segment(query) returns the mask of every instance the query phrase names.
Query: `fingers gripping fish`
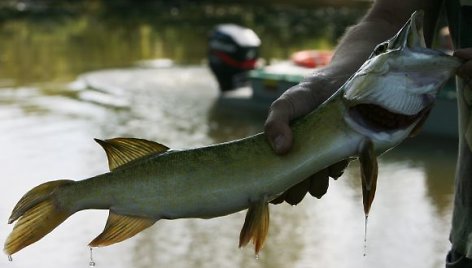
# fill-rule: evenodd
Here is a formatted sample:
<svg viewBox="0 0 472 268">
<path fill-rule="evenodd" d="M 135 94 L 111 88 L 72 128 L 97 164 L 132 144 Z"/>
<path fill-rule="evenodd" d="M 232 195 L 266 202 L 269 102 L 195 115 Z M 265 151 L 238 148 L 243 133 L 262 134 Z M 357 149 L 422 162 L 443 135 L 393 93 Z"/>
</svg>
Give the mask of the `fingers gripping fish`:
<svg viewBox="0 0 472 268">
<path fill-rule="evenodd" d="M 93 248 L 117 243 L 131 237 L 162 219 L 195 218 L 212 218 L 248 209 L 240 237 L 240 247 L 254 241 L 256 253 L 261 249 L 268 231 L 269 221 L 268 202 L 276 198 L 289 188 L 327 167 L 344 159 L 359 158 L 361 163 L 364 210 L 367 215 L 375 193 L 377 173 L 377 156 L 400 143 L 419 128 L 434 102 L 436 94 L 460 64 L 457 59 L 425 47 L 422 31 L 422 12 L 416 12 L 396 36 L 376 47 L 371 56 L 353 76 L 331 97 L 315 111 L 293 123 L 294 144 L 290 154 L 281 156 L 274 154 L 263 133 L 243 139 L 215 145 L 186 150 L 172 150 L 161 144 L 140 139 L 124 138 L 97 141 L 105 150 L 108 157 L 110 172 L 80 181 L 64 180 L 47 182 L 34 188 L 24 195 L 13 210 L 8 223 L 17 222 L 5 243 L 4 251 L 10 255 L 37 241 L 77 211 L 88 209 L 109 209 L 109 216 L 103 232 L 90 243 Z"/>
</svg>

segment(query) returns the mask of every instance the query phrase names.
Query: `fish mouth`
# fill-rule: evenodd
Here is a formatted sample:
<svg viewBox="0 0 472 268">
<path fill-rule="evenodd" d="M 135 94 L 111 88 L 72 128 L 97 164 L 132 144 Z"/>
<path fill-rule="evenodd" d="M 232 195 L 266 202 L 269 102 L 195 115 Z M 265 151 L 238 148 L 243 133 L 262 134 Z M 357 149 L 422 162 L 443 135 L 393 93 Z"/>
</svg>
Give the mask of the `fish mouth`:
<svg viewBox="0 0 472 268">
<path fill-rule="evenodd" d="M 370 104 L 365 103 L 352 106 L 349 110 L 349 116 L 361 127 L 377 132 L 392 132 L 408 128 L 417 122 L 424 116 L 425 116 L 430 109 L 430 107 L 426 107 L 419 112 L 412 115 L 402 114 L 390 111 L 383 107 L 375 104 Z"/>
</svg>

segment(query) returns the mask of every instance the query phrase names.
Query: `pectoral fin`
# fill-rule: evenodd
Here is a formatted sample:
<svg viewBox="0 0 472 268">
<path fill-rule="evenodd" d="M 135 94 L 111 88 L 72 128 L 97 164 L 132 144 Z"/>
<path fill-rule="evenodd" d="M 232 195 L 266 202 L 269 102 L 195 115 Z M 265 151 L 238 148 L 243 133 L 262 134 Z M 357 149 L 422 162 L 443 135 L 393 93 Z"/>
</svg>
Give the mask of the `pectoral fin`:
<svg viewBox="0 0 472 268">
<path fill-rule="evenodd" d="M 375 195 L 378 173 L 378 167 L 377 158 L 374 151 L 374 147 L 372 141 L 367 138 L 361 145 L 359 149 L 359 155 L 360 167 L 362 182 L 363 203 L 364 207 L 364 211 L 366 216 L 368 215 Z"/>
<path fill-rule="evenodd" d="M 139 217 L 127 216 L 116 214 L 110 211 L 110 212 L 104 231 L 92 241 L 89 245 L 91 247 L 99 247 L 106 246 L 123 241 L 135 235 L 145 229 L 153 225 L 157 220 L 147 218 Z"/>
<path fill-rule="evenodd" d="M 267 201 L 260 201 L 250 206 L 247 212 L 244 224 L 240 234 L 240 238 L 239 247 L 245 246 L 252 240 L 255 247 L 255 253 L 257 254 L 263 246 L 268 233 L 269 225 L 269 209 Z"/>
</svg>

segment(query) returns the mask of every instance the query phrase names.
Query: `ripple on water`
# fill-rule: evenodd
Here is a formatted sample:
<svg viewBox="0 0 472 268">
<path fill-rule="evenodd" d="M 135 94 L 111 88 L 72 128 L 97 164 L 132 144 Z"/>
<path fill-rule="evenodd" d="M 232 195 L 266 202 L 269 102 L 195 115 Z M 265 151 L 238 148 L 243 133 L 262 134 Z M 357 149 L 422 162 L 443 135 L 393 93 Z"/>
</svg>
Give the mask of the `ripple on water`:
<svg viewBox="0 0 472 268">
<path fill-rule="evenodd" d="M 449 145 L 442 140 L 410 143 L 405 147 L 401 146 L 383 156 L 379 164 L 379 178 L 377 194 L 369 218 L 369 255 L 363 258 L 363 210 L 358 165 L 353 162 L 340 180 L 332 181 L 327 194 L 320 200 L 308 197 L 298 206 L 271 206 L 271 223 L 268 240 L 259 261 L 255 261 L 252 249 L 241 251 L 237 249 L 238 234 L 244 220 L 244 212 L 209 220 L 191 220 L 161 221 L 153 227 L 127 241 L 100 251 L 100 263 L 110 267 L 282 267 L 312 267 L 314 262 L 321 267 L 432 267 L 443 261 L 448 245 L 447 239 L 450 223 L 452 173 L 455 165 L 455 144 Z M 172 67 L 157 70 L 145 69 L 112 70 L 86 74 L 95 84 L 106 85 L 103 90 L 79 87 L 55 94 L 34 88 L 27 88 L 0 90 L 0 149 L 1 176 L 3 193 L 0 208 L 0 219 L 6 219 L 10 210 L 25 191 L 46 180 L 64 178 L 81 179 L 107 170 L 106 160 L 101 148 L 92 141 L 93 137 L 135 136 L 160 141 L 177 148 L 191 147 L 248 135 L 261 128 L 261 120 L 242 120 L 237 110 L 231 117 L 213 113 L 212 106 L 218 94 L 214 80 L 205 67 Z M 100 232 L 106 220 L 106 212 L 88 211 L 75 215 L 41 241 L 19 254 L 14 263 L 20 267 L 83 267 L 87 256 L 78 254 L 89 238 Z M 113 108 L 108 97 L 127 103 L 127 109 Z M 0 238 L 6 237 L 9 227 L 0 229 Z M 93 92 L 103 97 L 87 97 L 87 92 Z M 0 261 L 0 266 L 9 267 L 6 258 Z"/>
</svg>

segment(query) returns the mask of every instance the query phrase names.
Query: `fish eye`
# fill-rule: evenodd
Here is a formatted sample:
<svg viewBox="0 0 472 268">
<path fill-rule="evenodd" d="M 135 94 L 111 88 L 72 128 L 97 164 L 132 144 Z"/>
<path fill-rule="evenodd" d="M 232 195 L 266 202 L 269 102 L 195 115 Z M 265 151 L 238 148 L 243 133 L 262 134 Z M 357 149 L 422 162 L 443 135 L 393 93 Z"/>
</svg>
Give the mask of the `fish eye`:
<svg viewBox="0 0 472 268">
<path fill-rule="evenodd" d="M 384 53 L 388 50 L 388 44 L 389 46 L 388 42 L 383 42 L 385 43 L 382 43 L 376 46 L 376 48 L 374 50 L 374 54 L 377 55 Z"/>
</svg>

